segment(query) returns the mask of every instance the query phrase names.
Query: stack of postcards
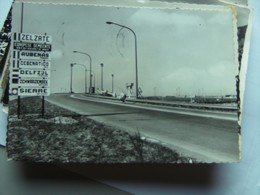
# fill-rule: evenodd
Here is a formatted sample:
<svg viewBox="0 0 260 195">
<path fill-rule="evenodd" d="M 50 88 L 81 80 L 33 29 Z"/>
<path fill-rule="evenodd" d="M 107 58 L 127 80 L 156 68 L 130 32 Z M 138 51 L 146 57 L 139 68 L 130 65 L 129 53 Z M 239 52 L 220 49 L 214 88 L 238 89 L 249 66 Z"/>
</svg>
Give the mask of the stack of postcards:
<svg viewBox="0 0 260 195">
<path fill-rule="evenodd" d="M 241 118 L 250 40 L 252 13 L 245 0 L 188 0 L 164 1 L 80 0 L 72 1 L 58 0 L 38 1 L 16 0 L 13 4 L 8 20 L 12 32 L 1 31 L 1 39 L 7 33 L 5 52 L 1 55 L 1 87 L 9 98 L 8 109 L 9 113 L 6 146 L 9 159 L 17 161 L 50 162 L 111 163 L 222 163 L 239 162 L 241 158 Z"/>
</svg>

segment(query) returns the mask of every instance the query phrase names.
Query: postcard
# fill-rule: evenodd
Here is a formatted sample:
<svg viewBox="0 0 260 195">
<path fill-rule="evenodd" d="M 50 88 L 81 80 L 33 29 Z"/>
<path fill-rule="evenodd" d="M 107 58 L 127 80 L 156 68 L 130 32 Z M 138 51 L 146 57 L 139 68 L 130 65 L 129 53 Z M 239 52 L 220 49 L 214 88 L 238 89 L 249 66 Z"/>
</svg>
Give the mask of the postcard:
<svg viewBox="0 0 260 195">
<path fill-rule="evenodd" d="M 185 163 L 238 162 L 240 158 L 239 144 L 240 130 L 238 123 L 237 79 L 239 71 L 237 32 L 237 20 L 235 11 L 232 7 L 208 5 L 192 5 L 173 3 L 130 4 L 120 3 L 116 6 L 98 1 L 89 1 L 88 5 L 23 3 L 15 2 L 13 6 L 11 54 L 9 116 L 7 144 L 8 158 L 13 160 L 41 162 L 127 163 Z"/>
</svg>

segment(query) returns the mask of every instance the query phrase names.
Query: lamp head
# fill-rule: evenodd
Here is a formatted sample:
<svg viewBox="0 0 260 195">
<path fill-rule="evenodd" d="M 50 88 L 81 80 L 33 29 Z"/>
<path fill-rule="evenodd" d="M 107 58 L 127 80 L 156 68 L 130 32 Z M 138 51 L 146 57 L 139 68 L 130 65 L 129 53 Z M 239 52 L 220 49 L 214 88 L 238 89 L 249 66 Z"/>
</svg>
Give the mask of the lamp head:
<svg viewBox="0 0 260 195">
<path fill-rule="evenodd" d="M 114 23 L 110 21 L 107 21 L 106 24 L 110 24 L 109 25 Z"/>
</svg>

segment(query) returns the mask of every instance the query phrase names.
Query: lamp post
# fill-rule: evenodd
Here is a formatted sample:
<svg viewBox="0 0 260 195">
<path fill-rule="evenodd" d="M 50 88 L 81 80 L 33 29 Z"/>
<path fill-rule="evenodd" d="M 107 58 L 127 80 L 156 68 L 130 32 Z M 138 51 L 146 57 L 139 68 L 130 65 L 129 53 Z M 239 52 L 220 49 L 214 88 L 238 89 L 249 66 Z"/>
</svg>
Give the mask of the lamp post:
<svg viewBox="0 0 260 195">
<path fill-rule="evenodd" d="M 119 24 L 109 21 L 107 21 L 106 24 L 111 25 L 115 25 L 129 30 L 133 33 L 135 40 L 135 63 L 136 79 L 136 97 L 137 99 L 139 94 L 138 93 L 138 70 L 137 55 L 137 37 L 135 32 L 130 28 L 126 26 Z"/>
<path fill-rule="evenodd" d="M 92 71 L 91 75 L 91 79 L 94 75 L 94 89 L 95 87 L 95 82 L 96 78 L 95 73 L 96 72 Z"/>
<path fill-rule="evenodd" d="M 101 89 L 103 92 L 103 68 L 104 64 L 103 63 L 99 64 L 101 65 Z"/>
<path fill-rule="evenodd" d="M 71 94 L 72 92 L 72 70 L 74 65 L 78 65 L 84 67 L 85 71 L 85 93 L 87 93 L 87 69 L 85 65 L 83 64 L 76 63 L 72 63 L 71 66 Z"/>
<path fill-rule="evenodd" d="M 110 75 L 112 76 L 112 93 L 114 93 L 114 74 Z"/>
<path fill-rule="evenodd" d="M 71 73 L 70 86 L 70 93 L 73 93 L 72 88 L 72 82 L 73 68 L 73 64 L 72 63 L 70 64 L 71 68 Z"/>
<path fill-rule="evenodd" d="M 92 79 L 91 75 L 92 69 L 92 59 L 90 55 L 86 53 L 79 51 L 73 51 L 73 53 L 79 53 L 85 55 L 87 55 L 89 57 L 90 63 L 90 82 L 89 86 L 90 84 L 89 89 L 90 87 L 89 92 L 91 95 L 92 91 Z"/>
</svg>

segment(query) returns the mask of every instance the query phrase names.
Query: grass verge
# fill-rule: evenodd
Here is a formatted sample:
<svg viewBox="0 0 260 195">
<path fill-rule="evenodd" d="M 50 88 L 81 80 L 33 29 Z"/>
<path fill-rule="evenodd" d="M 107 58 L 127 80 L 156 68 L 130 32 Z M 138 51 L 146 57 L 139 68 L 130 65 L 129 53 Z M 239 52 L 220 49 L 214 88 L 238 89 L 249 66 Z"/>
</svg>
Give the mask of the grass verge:
<svg viewBox="0 0 260 195">
<path fill-rule="evenodd" d="M 7 147 L 8 157 L 11 159 L 21 161 L 48 162 L 75 162 L 98 163 L 189 163 L 194 162 L 194 159 L 188 158 L 183 156 L 163 145 L 146 140 L 138 131 L 134 134 L 128 134 L 130 133 L 100 123 L 90 119 L 86 116 L 78 114 L 49 103 L 45 101 L 45 116 L 41 117 L 41 99 L 36 97 L 22 98 L 21 115 L 20 119 L 17 118 L 17 100 L 10 101 L 9 106 L 9 119 L 8 130 Z"/>
</svg>

